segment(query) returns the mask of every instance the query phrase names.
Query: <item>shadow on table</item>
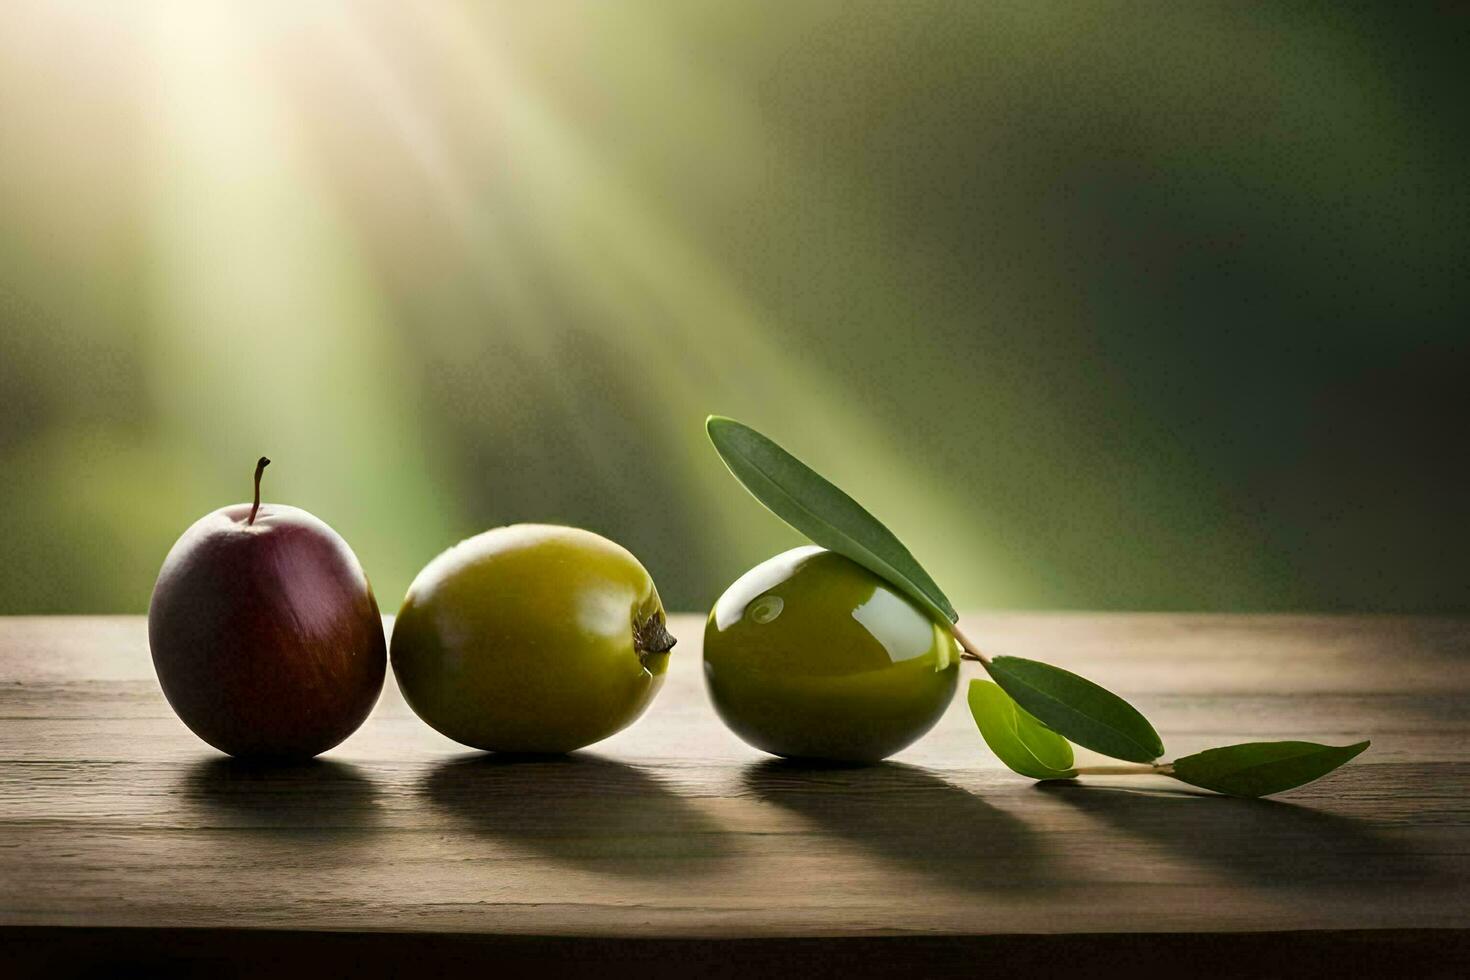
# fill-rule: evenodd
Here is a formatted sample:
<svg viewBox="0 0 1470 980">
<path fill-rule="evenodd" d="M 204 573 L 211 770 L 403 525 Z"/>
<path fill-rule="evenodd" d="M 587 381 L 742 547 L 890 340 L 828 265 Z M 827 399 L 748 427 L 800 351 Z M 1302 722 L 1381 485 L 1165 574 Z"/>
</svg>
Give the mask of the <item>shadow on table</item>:
<svg viewBox="0 0 1470 980">
<path fill-rule="evenodd" d="M 360 769 L 345 763 L 322 759 L 290 764 L 259 764 L 219 756 L 198 762 L 185 773 L 177 790 L 191 817 L 205 827 L 275 831 L 266 840 L 309 840 L 317 844 L 354 843 L 372 833 L 379 820 L 375 784 Z"/>
<path fill-rule="evenodd" d="M 1060 782 L 1040 782 L 1034 790 L 1105 823 L 1114 833 L 1137 839 L 1140 844 L 1162 846 L 1226 874 L 1254 884 L 1287 887 L 1331 882 L 1338 887 L 1378 888 L 1391 884 L 1421 885 L 1448 878 L 1448 871 L 1372 822 L 1277 800 L 1231 798 L 1195 791 L 1155 792 Z"/>
<path fill-rule="evenodd" d="M 1033 831 L 1023 822 L 929 772 L 907 764 L 888 762 L 858 768 L 775 759 L 747 766 L 742 777 L 744 789 L 754 797 L 797 814 L 827 834 L 861 845 L 890 861 L 928 875 L 967 891 L 1014 891 L 1046 885 L 1048 859 Z"/>
<path fill-rule="evenodd" d="M 530 849 L 554 861 L 610 875 L 655 878 L 675 878 L 712 872 L 730 853 L 726 832 L 682 795 L 668 788 L 660 778 L 634 767 L 587 753 L 559 756 L 523 756 L 503 754 L 481 754 L 448 760 L 433 768 L 420 784 L 420 792 L 436 809 L 472 831 Z"/>
</svg>

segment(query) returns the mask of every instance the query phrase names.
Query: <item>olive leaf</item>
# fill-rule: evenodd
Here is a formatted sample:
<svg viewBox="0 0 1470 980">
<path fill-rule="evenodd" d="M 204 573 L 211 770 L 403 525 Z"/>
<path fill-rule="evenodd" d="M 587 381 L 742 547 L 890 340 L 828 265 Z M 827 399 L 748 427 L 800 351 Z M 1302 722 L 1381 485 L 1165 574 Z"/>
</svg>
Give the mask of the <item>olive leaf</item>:
<svg viewBox="0 0 1470 980">
<path fill-rule="evenodd" d="M 972 681 L 967 699 L 981 734 L 999 758 L 1014 771 L 1040 780 L 1076 776 L 1070 741 L 1111 757 L 1152 764 L 1165 750 L 1154 726 L 1126 701 L 1083 677 L 1043 663 L 1009 656 L 977 657 L 996 683 Z M 911 598 L 938 620 L 956 623 L 959 617 L 947 597 L 897 537 L 853 499 L 761 433 L 730 418 L 710 415 L 705 423 L 709 438 L 730 472 L 764 506 L 815 543 L 859 563 Z M 1369 746 L 1366 741 L 1338 748 L 1301 742 L 1251 743 L 1208 750 L 1144 772 L 1164 772 L 1193 785 L 1237 796 L 1264 796 L 1307 783 L 1343 765 Z"/>
<path fill-rule="evenodd" d="M 972 680 L 969 686 L 967 700 L 973 717 L 986 743 L 1000 760 L 1014 772 L 1038 780 L 1070 778 L 1076 774 L 1072 771 L 1073 755 L 1071 745 L 1063 738 L 1043 725 L 1023 709 L 996 684 L 981 680 Z"/>
<path fill-rule="evenodd" d="M 953 623 L 959 618 L 948 598 L 897 537 L 853 499 L 767 437 L 738 421 L 712 414 L 705 423 L 709 438 L 730 472 L 764 506 L 815 543 L 857 562 L 905 593 L 936 618 Z"/>
<path fill-rule="evenodd" d="M 1055 732 L 1077 744 L 1111 757 L 1142 763 L 1151 762 L 1163 754 L 1164 746 L 1157 732 L 1144 716 L 1124 700 L 1092 682 L 1063 669 L 1017 657 L 999 656 L 986 663 L 986 669 L 1001 688 L 1023 708 Z"/>
<path fill-rule="evenodd" d="M 1175 760 L 1172 775 L 1183 782 L 1232 796 L 1257 797 L 1278 793 L 1313 781 L 1335 770 L 1365 750 L 1371 743 L 1366 741 L 1339 747 L 1299 741 L 1253 742 L 1211 749 Z"/>
</svg>

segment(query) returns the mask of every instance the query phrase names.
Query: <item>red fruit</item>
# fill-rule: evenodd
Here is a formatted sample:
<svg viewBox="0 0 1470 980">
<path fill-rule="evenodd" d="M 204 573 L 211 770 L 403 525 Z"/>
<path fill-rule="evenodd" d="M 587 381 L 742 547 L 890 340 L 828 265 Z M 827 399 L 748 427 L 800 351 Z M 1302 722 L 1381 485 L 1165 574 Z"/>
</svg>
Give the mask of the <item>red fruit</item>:
<svg viewBox="0 0 1470 980">
<path fill-rule="evenodd" d="M 289 506 L 259 503 L 260 474 L 270 460 L 262 458 L 256 468 L 255 503 L 229 506 L 204 516 L 187 530 L 168 553 L 155 586 L 148 615 L 149 640 L 156 672 L 169 704 L 192 731 L 215 748 L 235 756 L 257 758 L 301 758 L 314 756 L 338 744 L 360 726 L 372 709 L 383 687 L 387 649 L 379 611 L 366 575 L 351 548 L 333 529 L 308 512 Z"/>
</svg>

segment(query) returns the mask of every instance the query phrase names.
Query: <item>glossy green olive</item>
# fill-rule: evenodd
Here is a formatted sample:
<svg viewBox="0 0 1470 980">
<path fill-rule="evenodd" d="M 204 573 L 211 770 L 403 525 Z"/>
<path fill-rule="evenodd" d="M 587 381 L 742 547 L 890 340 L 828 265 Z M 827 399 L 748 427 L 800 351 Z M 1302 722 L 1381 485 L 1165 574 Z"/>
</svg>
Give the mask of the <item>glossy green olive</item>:
<svg viewBox="0 0 1470 980">
<path fill-rule="evenodd" d="M 958 677 L 959 649 L 950 633 L 872 572 L 837 554 L 811 545 L 789 551 L 764 562 L 737 580 L 716 603 L 707 622 L 704 639 L 704 671 L 709 694 L 718 714 L 735 733 L 756 748 L 784 757 L 864 762 L 876 761 L 903 749 L 932 728 L 952 700 Z"/>
<path fill-rule="evenodd" d="M 556 753 L 571 751 L 610 736 L 640 717 L 661 686 L 673 640 L 664 629 L 666 615 L 649 574 L 632 554 L 613 542 L 586 530 L 548 525 L 517 525 L 489 530 L 440 554 L 419 573 L 408 592 L 393 628 L 390 661 L 404 699 L 426 723 L 448 737 L 475 748 L 500 752 Z"/>
</svg>

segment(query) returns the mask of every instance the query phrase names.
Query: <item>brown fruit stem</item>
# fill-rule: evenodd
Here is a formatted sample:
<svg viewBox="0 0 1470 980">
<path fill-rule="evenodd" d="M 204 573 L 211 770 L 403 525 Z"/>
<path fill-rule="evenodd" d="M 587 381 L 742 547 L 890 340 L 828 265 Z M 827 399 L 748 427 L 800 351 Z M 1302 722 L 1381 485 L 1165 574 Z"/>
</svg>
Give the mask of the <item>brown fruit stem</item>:
<svg viewBox="0 0 1470 980">
<path fill-rule="evenodd" d="M 962 648 L 961 659 L 974 661 L 979 663 L 988 670 L 989 666 L 989 658 L 970 637 L 963 632 L 957 623 L 948 625 L 951 633 Z"/>
<path fill-rule="evenodd" d="M 254 502 L 247 521 L 247 526 L 252 526 L 260 506 L 260 486 L 263 470 L 272 462 L 269 458 L 262 456 L 257 460 L 254 476 Z"/>
<path fill-rule="evenodd" d="M 676 645 L 677 640 L 666 628 L 663 615 L 657 613 L 641 623 L 635 623 L 633 637 L 635 649 L 641 662 L 645 662 L 649 657 L 669 651 Z"/>
</svg>

